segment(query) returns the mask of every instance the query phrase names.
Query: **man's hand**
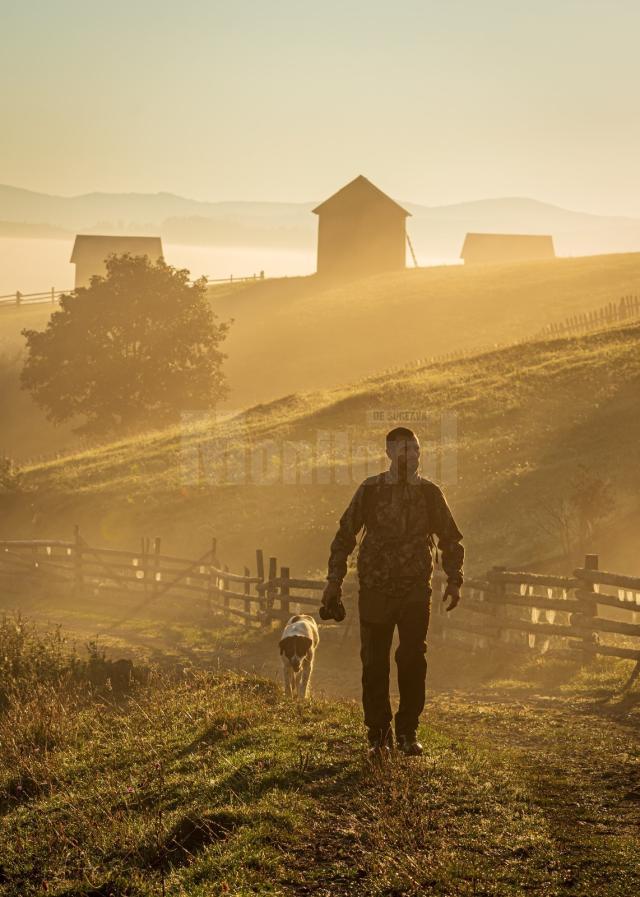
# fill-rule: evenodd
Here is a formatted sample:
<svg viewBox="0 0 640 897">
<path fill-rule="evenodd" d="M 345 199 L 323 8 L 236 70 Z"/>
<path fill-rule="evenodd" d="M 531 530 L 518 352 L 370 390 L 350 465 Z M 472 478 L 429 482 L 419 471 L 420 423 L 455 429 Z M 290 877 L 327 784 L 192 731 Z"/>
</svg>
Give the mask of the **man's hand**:
<svg viewBox="0 0 640 897">
<path fill-rule="evenodd" d="M 458 585 L 449 583 L 446 588 L 442 599 L 444 603 L 450 598 L 450 602 L 445 611 L 449 612 L 457 606 L 460 600 L 460 588 Z"/>
<path fill-rule="evenodd" d="M 322 604 L 325 608 L 329 608 L 339 602 L 342 594 L 342 589 L 341 584 L 335 581 L 329 580 L 324 590 L 322 598 Z"/>
</svg>

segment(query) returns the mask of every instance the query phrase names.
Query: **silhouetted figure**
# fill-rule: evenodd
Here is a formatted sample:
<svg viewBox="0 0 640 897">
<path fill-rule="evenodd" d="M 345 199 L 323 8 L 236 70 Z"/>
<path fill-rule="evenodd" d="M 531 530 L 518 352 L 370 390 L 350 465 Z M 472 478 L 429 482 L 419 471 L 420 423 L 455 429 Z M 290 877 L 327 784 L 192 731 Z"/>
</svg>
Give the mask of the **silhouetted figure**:
<svg viewBox="0 0 640 897">
<path fill-rule="evenodd" d="M 331 545 L 327 581 L 322 600 L 326 616 L 340 604 L 342 582 L 347 570 L 347 559 L 355 546 L 358 532 L 364 527 L 364 535 L 359 548 L 357 564 L 359 583 L 358 606 L 360 622 L 364 719 L 372 755 L 393 747 L 392 716 L 389 694 L 390 653 L 394 630 L 398 625 L 399 645 L 395 654 L 401 703 L 395 717 L 395 732 L 398 746 L 405 754 L 416 755 L 423 751 L 416 737 L 419 718 L 425 704 L 426 660 L 426 639 L 429 620 L 435 535 L 448 584 L 442 600 L 451 599 L 446 610 L 451 610 L 459 603 L 464 553 L 461 536 L 440 487 L 417 474 L 421 449 L 417 436 L 408 428 L 398 427 L 386 435 L 386 452 L 391 462 L 389 470 L 362 481 L 340 521 L 339 529 Z"/>
</svg>

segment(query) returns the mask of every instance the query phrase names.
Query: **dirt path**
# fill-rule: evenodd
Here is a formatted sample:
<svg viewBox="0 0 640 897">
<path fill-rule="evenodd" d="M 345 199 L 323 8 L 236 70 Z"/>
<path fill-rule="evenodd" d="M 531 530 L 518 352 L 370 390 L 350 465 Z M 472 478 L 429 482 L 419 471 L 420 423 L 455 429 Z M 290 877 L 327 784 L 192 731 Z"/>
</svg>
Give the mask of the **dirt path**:
<svg viewBox="0 0 640 897">
<path fill-rule="evenodd" d="M 640 889 L 640 714 L 606 699 L 607 687 L 596 681 L 570 683 L 571 667 L 558 671 L 558 681 L 543 684 L 489 680 L 481 686 L 469 657 L 431 646 L 429 656 L 428 700 L 422 725 L 456 743 L 489 756 L 508 771 L 509 779 L 523 790 L 523 812 L 542 813 L 553 849 L 550 869 L 557 893 L 577 893 L 590 897 L 603 893 L 628 897 Z M 337 627 L 322 630 L 324 654 L 319 653 L 315 682 L 315 693 L 333 697 L 360 698 L 360 667 L 357 638 L 345 638 Z M 274 638 L 268 635 L 259 644 L 237 658 L 238 664 L 278 678 L 280 666 Z M 397 700 L 394 666 L 392 662 L 392 701 Z"/>
</svg>

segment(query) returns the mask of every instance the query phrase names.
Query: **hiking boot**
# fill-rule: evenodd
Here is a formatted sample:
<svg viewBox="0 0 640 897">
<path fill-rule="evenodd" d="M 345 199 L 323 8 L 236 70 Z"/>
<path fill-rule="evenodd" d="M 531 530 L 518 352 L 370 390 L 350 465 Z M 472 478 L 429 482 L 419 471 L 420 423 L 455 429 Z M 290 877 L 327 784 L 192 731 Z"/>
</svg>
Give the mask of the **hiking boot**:
<svg viewBox="0 0 640 897">
<path fill-rule="evenodd" d="M 397 742 L 398 750 L 408 756 L 419 756 L 423 754 L 423 746 L 417 739 L 415 734 L 409 734 L 405 735 L 397 735 Z"/>
<path fill-rule="evenodd" d="M 370 744 L 368 750 L 368 759 L 373 762 L 383 762 L 391 757 L 391 750 L 388 745 L 382 744 Z"/>
<path fill-rule="evenodd" d="M 374 758 L 389 757 L 394 747 L 393 740 L 393 735 L 390 729 L 385 733 L 369 733 L 368 739 L 369 745 L 368 754 L 369 758 Z"/>
</svg>

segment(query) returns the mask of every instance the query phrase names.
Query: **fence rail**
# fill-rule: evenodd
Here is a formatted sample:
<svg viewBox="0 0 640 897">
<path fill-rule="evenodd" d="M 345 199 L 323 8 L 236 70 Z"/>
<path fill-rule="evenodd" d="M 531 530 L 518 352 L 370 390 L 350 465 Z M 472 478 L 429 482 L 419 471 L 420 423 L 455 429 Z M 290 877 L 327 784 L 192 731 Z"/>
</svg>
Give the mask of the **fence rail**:
<svg viewBox="0 0 640 897">
<path fill-rule="evenodd" d="M 640 296 L 626 296 L 590 312 L 582 312 L 556 323 L 549 323 L 535 333 L 526 335 L 508 342 L 480 343 L 445 353 L 439 353 L 413 359 L 381 370 L 375 376 L 380 377 L 412 368 L 418 369 L 427 365 L 450 362 L 528 344 L 535 341 L 561 338 L 567 336 L 592 332 L 616 326 L 621 323 L 640 320 Z M 367 375 L 363 380 L 371 379 L 371 375 Z"/>
<path fill-rule="evenodd" d="M 462 587 L 462 601 L 454 613 L 448 614 L 439 598 L 446 585 L 444 574 L 437 568 L 433 580 L 431 639 L 462 641 L 468 648 L 542 653 L 569 653 L 589 664 L 597 655 L 636 660 L 633 678 L 640 674 L 640 578 L 599 570 L 597 555 L 586 555 L 584 566 L 574 570 L 570 576 L 540 574 L 494 567 L 482 578 L 468 578 Z M 218 560 L 216 539 L 201 557 L 192 560 L 161 553 L 161 539 L 142 538 L 139 551 L 94 547 L 85 542 L 76 526 L 72 540 L 49 539 L 0 541 L 0 577 L 20 577 L 35 582 L 66 585 L 77 597 L 90 601 L 105 593 L 117 592 L 151 601 L 167 594 L 184 599 L 202 598 L 210 610 L 228 620 L 239 619 L 249 626 L 271 627 L 273 621 L 284 622 L 293 613 L 318 611 L 325 580 L 292 577 L 288 566 L 279 567 L 276 557 L 269 557 L 267 569 L 262 548 L 255 551 L 255 573 L 246 565 L 242 572 L 234 572 Z M 353 630 L 356 597 L 353 583 L 346 582 L 344 599 L 349 611 L 344 631 L 347 638 Z"/>
<path fill-rule="evenodd" d="M 238 276 L 231 274 L 230 276 L 223 278 L 212 278 L 206 275 L 205 276 L 208 284 L 233 283 L 251 282 L 265 279 L 265 273 L 262 269 L 258 274 L 256 274 L 245 276 Z"/>
<path fill-rule="evenodd" d="M 0 308 L 15 307 L 47 303 L 55 305 L 59 301 L 60 297 L 73 291 L 71 287 L 63 290 L 52 287 L 48 290 L 37 292 L 25 293 L 18 290 L 8 294 L 0 295 Z M 245 276 L 230 275 L 223 278 L 214 278 L 204 275 L 208 284 L 238 283 L 255 282 L 265 279 L 265 273 L 262 269 L 259 273 Z"/>
<path fill-rule="evenodd" d="M 605 328 L 622 322 L 640 318 L 640 297 L 630 295 L 622 297 L 616 302 L 611 302 L 606 305 L 592 311 L 579 313 L 569 317 L 560 322 L 548 324 L 537 333 L 535 338 L 544 338 L 555 337 Z"/>
<path fill-rule="evenodd" d="M 71 291 L 70 289 L 66 290 L 56 290 L 53 286 L 49 290 L 45 291 L 30 293 L 24 293 L 17 291 L 13 293 L 0 296 L 0 308 L 9 307 L 16 307 L 44 303 L 55 304 L 59 301 L 60 296 Z"/>
</svg>

